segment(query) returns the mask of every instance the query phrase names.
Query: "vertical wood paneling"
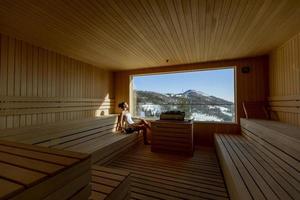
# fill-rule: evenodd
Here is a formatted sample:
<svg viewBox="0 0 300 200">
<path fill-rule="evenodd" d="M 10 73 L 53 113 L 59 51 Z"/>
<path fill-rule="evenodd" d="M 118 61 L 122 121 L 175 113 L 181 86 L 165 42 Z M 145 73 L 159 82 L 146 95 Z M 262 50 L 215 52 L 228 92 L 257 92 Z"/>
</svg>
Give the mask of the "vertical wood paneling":
<svg viewBox="0 0 300 200">
<path fill-rule="evenodd" d="M 7 94 L 10 96 L 14 95 L 14 73 L 15 68 L 14 63 L 14 58 L 15 44 L 15 40 L 11 38 L 8 38 L 8 47 L 7 52 L 8 50 L 7 57 Z M 6 127 L 11 128 L 13 127 L 13 116 L 7 116 L 6 121 Z"/>
<path fill-rule="evenodd" d="M 27 43 L 5 35 L 0 35 L 0 104 L 0 129 L 7 128 L 19 127 L 65 120 L 81 119 L 95 116 L 95 113 L 106 109 L 105 114 L 111 110 L 109 100 L 114 98 L 112 89 L 113 79 L 112 73 L 56 53 Z M 6 106 L 12 106 L 11 104 L 17 105 L 15 109 L 9 111 Z M 30 111 L 36 107 L 42 110 Z M 60 102 L 63 106 L 57 106 Z M 30 99 L 34 99 L 29 104 Z M 55 104 L 55 108 L 50 106 Z M 103 107 L 102 104 L 108 104 Z M 71 109 L 69 105 L 73 106 Z"/>
<path fill-rule="evenodd" d="M 21 73 L 21 41 L 17 40 L 15 40 L 15 45 L 14 56 L 14 78 L 13 76 L 14 84 L 14 93 L 11 95 L 14 96 L 20 96 L 21 94 Z M 14 116 L 13 117 L 13 127 L 19 127 L 20 125 L 20 116 L 18 115 Z M 0 37 L 1 38 L 2 38 L 1 34 Z M 1 80 L 0 82 L 2 82 Z"/>
<path fill-rule="evenodd" d="M 274 105 L 275 102 L 277 106 L 272 106 L 272 109 L 275 110 L 278 116 L 279 120 L 299 126 L 300 126 L 300 117 L 299 108 L 295 102 L 300 102 L 300 33 L 299 33 L 293 37 L 281 46 L 270 53 L 270 71 L 269 69 L 270 101 L 271 105 Z"/>
<path fill-rule="evenodd" d="M 0 56 L 1 56 L 0 63 L 0 78 L 1 82 L 0 89 L 0 95 L 5 95 L 6 93 L 6 88 L 7 82 L 6 84 L 7 79 L 6 74 L 7 76 L 7 71 L 6 73 L 7 68 L 6 63 L 6 58 L 7 48 L 6 50 L 7 45 L 7 41 L 6 37 L 0 37 L 0 42 L 1 40 L 0 47 L 0 51 L 1 49 Z M 6 117 L 2 116 L 0 116 L 0 128 L 5 128 L 6 126 Z"/>
</svg>

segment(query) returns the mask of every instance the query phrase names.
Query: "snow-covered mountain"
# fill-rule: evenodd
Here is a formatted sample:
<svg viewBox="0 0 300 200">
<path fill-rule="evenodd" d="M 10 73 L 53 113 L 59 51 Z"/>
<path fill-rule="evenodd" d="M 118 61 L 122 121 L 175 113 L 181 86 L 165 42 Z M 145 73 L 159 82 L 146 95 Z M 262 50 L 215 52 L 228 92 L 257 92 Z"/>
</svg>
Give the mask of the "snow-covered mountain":
<svg viewBox="0 0 300 200">
<path fill-rule="evenodd" d="M 196 120 L 205 121 L 234 121 L 234 110 L 233 102 L 228 101 L 211 95 L 206 94 L 200 91 L 192 90 L 188 90 L 182 93 L 174 94 L 169 93 L 165 94 L 160 93 L 151 91 L 141 91 L 137 90 L 135 93 L 137 105 L 136 109 L 136 113 L 141 116 L 152 117 L 158 117 L 160 113 L 168 110 L 177 110 L 184 111 L 187 117 L 191 117 Z"/>
<path fill-rule="evenodd" d="M 211 96 L 201 91 L 193 90 L 188 90 L 183 93 L 182 94 L 187 96 L 192 95 L 198 95 L 207 96 Z"/>
</svg>

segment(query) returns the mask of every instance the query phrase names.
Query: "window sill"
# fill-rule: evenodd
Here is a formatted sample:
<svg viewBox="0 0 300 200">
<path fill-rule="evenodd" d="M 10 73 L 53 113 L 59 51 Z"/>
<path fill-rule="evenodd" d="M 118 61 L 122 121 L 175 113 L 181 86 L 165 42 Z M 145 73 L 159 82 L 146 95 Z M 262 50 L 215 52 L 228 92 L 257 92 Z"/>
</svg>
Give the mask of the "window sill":
<svg viewBox="0 0 300 200">
<path fill-rule="evenodd" d="M 226 124 L 231 125 L 229 124 L 238 125 L 238 122 L 226 122 L 210 121 L 198 121 L 194 120 L 193 122 L 197 124 Z M 134 116 L 133 118 L 136 118 L 145 119 L 145 120 L 150 122 L 158 120 L 158 118 L 146 118 L 138 117 Z"/>
<path fill-rule="evenodd" d="M 194 123 L 201 124 L 205 123 L 206 124 L 228 124 L 231 125 L 229 124 L 238 125 L 238 123 L 236 122 L 225 122 L 211 121 L 194 121 Z"/>
</svg>

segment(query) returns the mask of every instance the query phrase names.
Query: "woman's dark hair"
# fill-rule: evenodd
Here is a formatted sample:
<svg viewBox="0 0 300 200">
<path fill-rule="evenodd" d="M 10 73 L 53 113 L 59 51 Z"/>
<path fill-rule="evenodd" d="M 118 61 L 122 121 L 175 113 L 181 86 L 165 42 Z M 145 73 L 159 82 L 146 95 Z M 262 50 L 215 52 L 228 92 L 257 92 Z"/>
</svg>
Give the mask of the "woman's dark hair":
<svg viewBox="0 0 300 200">
<path fill-rule="evenodd" d="M 118 104 L 118 107 L 122 109 L 124 109 L 125 103 L 126 102 L 122 102 Z"/>
</svg>

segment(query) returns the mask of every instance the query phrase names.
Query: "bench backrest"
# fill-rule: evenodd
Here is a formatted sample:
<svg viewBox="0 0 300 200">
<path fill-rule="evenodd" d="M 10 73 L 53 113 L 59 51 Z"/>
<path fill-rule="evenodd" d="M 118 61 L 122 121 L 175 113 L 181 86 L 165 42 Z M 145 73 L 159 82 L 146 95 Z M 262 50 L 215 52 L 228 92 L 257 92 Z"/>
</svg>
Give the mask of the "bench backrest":
<svg viewBox="0 0 300 200">
<path fill-rule="evenodd" d="M 267 106 L 265 102 L 253 102 L 247 101 L 249 102 L 243 102 L 243 108 L 245 115 L 247 119 L 251 118 L 262 119 L 268 119 L 270 118 L 269 114 L 267 110 Z"/>
</svg>

